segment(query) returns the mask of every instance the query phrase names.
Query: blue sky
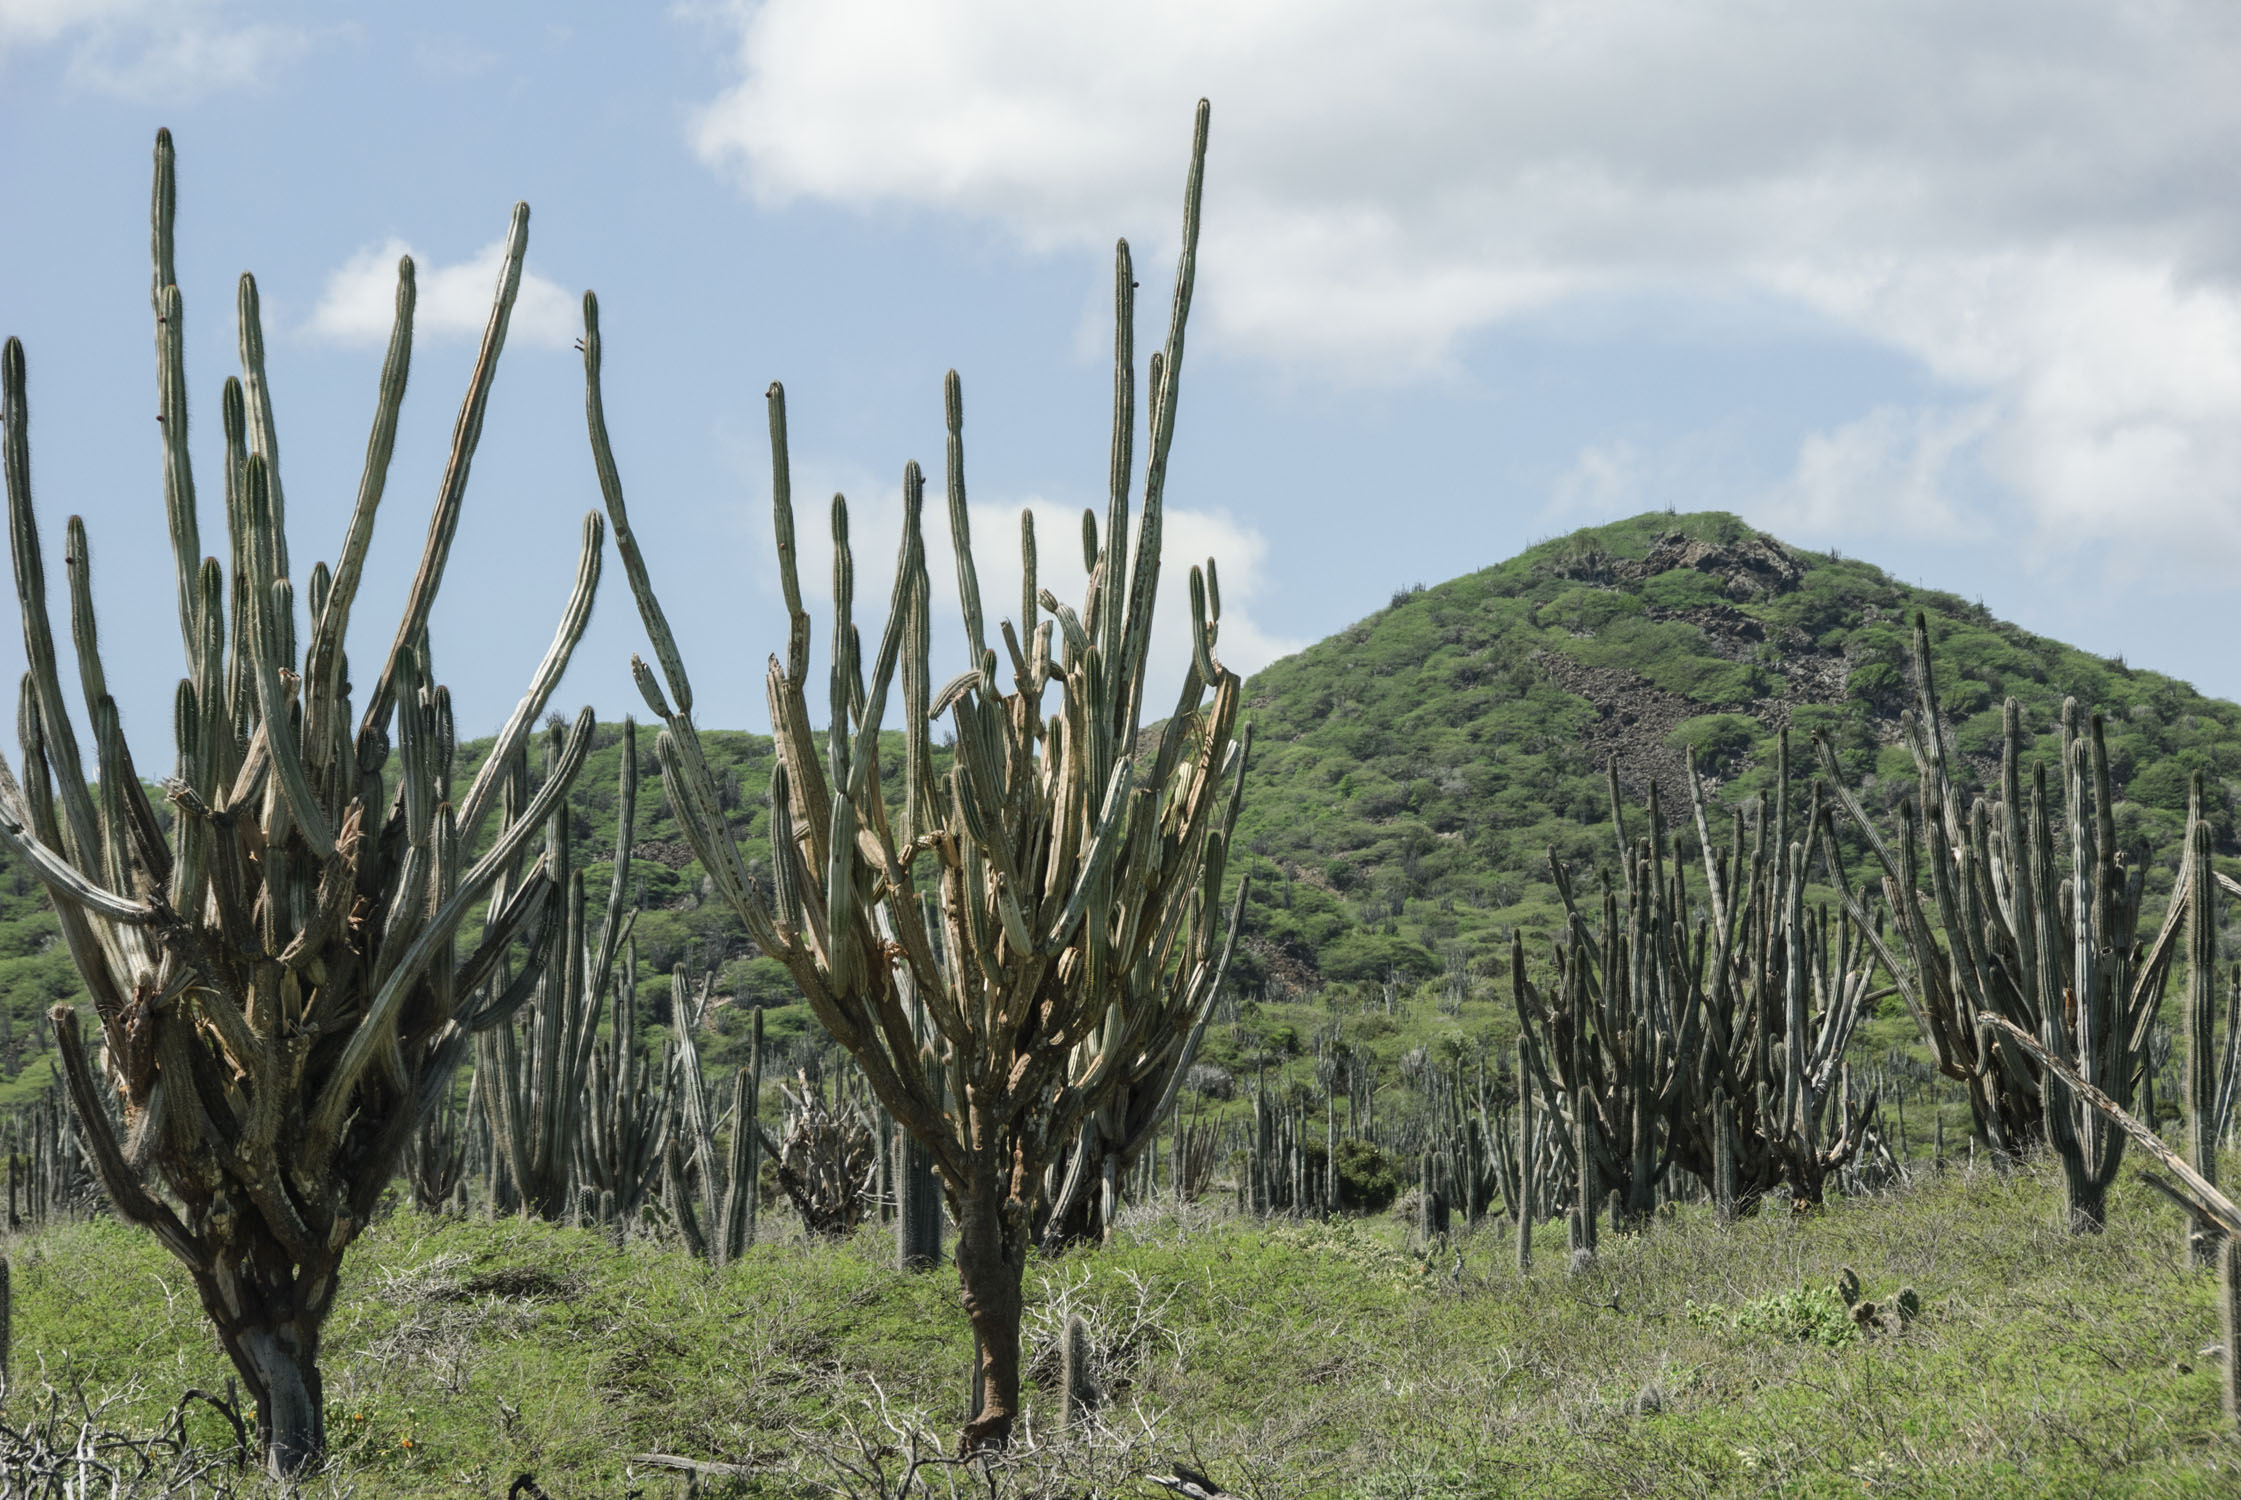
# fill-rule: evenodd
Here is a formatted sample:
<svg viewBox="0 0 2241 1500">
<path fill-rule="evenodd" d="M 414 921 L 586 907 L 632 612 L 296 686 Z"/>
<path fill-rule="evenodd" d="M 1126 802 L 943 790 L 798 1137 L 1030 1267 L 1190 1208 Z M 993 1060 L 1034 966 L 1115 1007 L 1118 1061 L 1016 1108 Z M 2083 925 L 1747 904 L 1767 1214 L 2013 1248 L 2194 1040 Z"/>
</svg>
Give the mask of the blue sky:
<svg viewBox="0 0 2241 1500">
<path fill-rule="evenodd" d="M 1169 602 L 1196 555 L 1221 558 L 1228 661 L 1247 671 L 1371 612 L 1398 586 L 1453 577 L 1572 527 L 1655 508 L 1725 508 L 1800 544 L 1841 548 L 2080 645 L 2241 697 L 2241 661 L 2225 648 L 2241 528 L 2241 23 L 2225 5 L 1618 3 L 1145 3 L 1128 7 L 835 0 L 645 7 L 0 0 L 0 328 L 28 346 L 36 494 L 50 552 L 72 512 L 88 520 L 110 676 L 143 757 L 166 751 L 169 689 L 180 670 L 161 517 L 146 243 L 150 145 L 160 124 L 179 141 L 179 254 L 205 537 L 218 534 L 216 392 L 233 363 L 233 278 L 253 269 L 263 294 L 294 557 L 332 557 L 358 476 L 396 255 L 419 264 L 422 335 L 356 641 L 361 657 L 385 647 L 422 535 L 511 203 L 532 203 L 530 267 L 436 622 L 436 661 L 472 734 L 501 721 L 551 634 L 596 489 L 583 433 L 576 297 L 601 295 L 608 411 L 637 526 L 692 665 L 703 724 L 762 727 L 761 662 L 784 638 L 770 558 L 763 387 L 786 382 L 805 529 L 835 488 L 850 495 L 868 596 L 882 599 L 902 464 L 941 461 L 940 376 L 960 370 L 984 590 L 1014 597 L 1013 515 L 1035 506 L 1055 580 L 1081 506 L 1101 503 L 1109 404 L 1111 241 L 1135 245 L 1144 351 L 1164 321 L 1193 100 L 1214 100 L 1204 251 L 1169 499 Z M 616 567 L 558 703 L 636 710 L 626 665 L 641 636 Z"/>
</svg>

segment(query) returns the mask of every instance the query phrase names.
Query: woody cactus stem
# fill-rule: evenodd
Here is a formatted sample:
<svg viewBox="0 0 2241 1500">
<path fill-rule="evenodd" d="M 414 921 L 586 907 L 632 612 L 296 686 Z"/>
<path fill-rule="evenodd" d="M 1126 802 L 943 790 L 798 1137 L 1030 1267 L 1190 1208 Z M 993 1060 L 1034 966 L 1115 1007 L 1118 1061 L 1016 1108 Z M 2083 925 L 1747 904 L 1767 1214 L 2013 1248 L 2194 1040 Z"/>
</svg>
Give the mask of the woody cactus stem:
<svg viewBox="0 0 2241 1500">
<path fill-rule="evenodd" d="M 603 1216 L 620 1230 L 642 1209 L 660 1173 L 671 1132 L 677 1068 L 672 1052 L 658 1071 L 650 1066 L 637 1032 L 635 944 L 626 939 L 610 1035 L 592 1051 L 578 1152 L 584 1180 L 598 1192 Z M 626 722 L 626 734 L 634 738 L 633 727 Z M 625 754 L 634 753 L 627 738 Z"/>
<path fill-rule="evenodd" d="M 2006 701 L 2000 795 L 1964 805 L 1950 777 L 1924 618 L 1918 614 L 1913 637 L 1919 699 L 1902 723 L 1919 772 L 1919 806 L 1904 802 L 1895 838 L 1878 829 L 1840 779 L 1831 748 L 1818 745 L 1841 804 L 1876 854 L 1899 940 L 1895 950 L 1870 937 L 1945 1074 L 1966 1086 L 1979 1135 L 1995 1152 L 2012 1153 L 2042 1134 L 2064 1162 L 2069 1225 L 2075 1232 L 2096 1232 L 2104 1223 L 2106 1193 L 2121 1160 L 2125 1139 L 2001 1029 L 1980 1025 L 1983 1013 L 2003 1016 L 2121 1107 L 2129 1107 L 2196 881 L 2216 878 L 2189 854 L 2159 933 L 2146 945 L 2135 943 L 2147 863 L 2118 850 L 2110 777 L 2100 717 L 2083 722 L 2075 700 L 2065 700 L 2061 720 L 2061 804 L 2050 793 L 2046 766 L 2035 766 L 2025 792 L 2020 707 Z M 2069 846 L 2058 861 L 2058 828 Z"/>
<path fill-rule="evenodd" d="M 671 802 L 718 891 L 762 951 L 785 964 L 822 1024 L 857 1060 L 878 1101 L 931 1154 L 957 1220 L 956 1264 L 981 1351 L 984 1399 L 963 1433 L 968 1450 L 1005 1444 L 1020 1410 L 1021 1282 L 1046 1169 L 1071 1149 L 1086 1119 L 1167 1065 L 1173 1038 L 1203 1024 L 1235 933 L 1238 907 L 1221 908 L 1227 849 L 1241 794 L 1244 747 L 1235 739 L 1240 680 L 1215 658 L 1220 603 L 1212 575 L 1192 572 L 1193 650 L 1178 699 L 1148 755 L 1137 745 L 1160 566 L 1161 519 L 1195 265 L 1208 112 L 1198 111 L 1171 324 L 1150 376 L 1149 454 L 1132 558 L 1128 553 L 1134 419 L 1133 279 L 1125 245 L 1118 254 L 1111 504 L 1103 528 L 1084 518 L 1090 588 L 1078 611 L 1027 579 L 1021 620 L 1001 622 L 1002 654 L 989 645 L 965 499 L 962 387 L 953 373 L 946 384 L 948 507 L 968 668 L 936 692 L 930 658 L 932 595 L 921 532 L 923 481 L 915 463 L 903 475 L 903 536 L 885 627 L 867 664 L 854 625 L 855 569 L 845 501 L 833 503 L 834 602 L 826 728 L 813 732 L 806 698 L 811 627 L 799 586 L 782 391 L 770 388 L 774 506 L 781 581 L 792 622 L 786 656 L 770 663 L 768 687 L 782 781 L 775 788 L 770 857 L 775 907 L 755 881 L 719 810 L 693 721 L 685 671 L 632 536 L 600 406 L 597 305 L 586 298 L 587 402 L 595 464 L 661 675 L 638 663 L 639 687 L 667 726 L 657 745 Z M 897 672 L 903 693 L 901 818 L 888 814 L 880 738 Z M 936 775 L 929 722 L 951 716 L 957 753 L 948 774 Z"/>
<path fill-rule="evenodd" d="M 1528 977 L 1523 939 L 1513 939 L 1513 986 L 1526 1042 L 1527 1086 L 1539 1089 L 1549 1109 L 1568 1118 L 1585 1219 L 1593 1220 L 1589 1181 L 1618 1193 L 1623 1223 L 1639 1227 L 1656 1207 L 1658 1186 L 1675 1165 L 1720 1187 L 1723 1218 L 1779 1185 L 1808 1202 L 1820 1202 L 1829 1176 L 1850 1163 L 1864 1141 L 1876 1102 L 1850 1103 L 1843 1053 L 1872 989 L 1873 961 L 1856 922 L 1805 905 L 1807 873 L 1822 859 L 1832 886 L 1848 888 L 1817 794 L 1796 839 L 1789 837 L 1787 734 L 1778 739 L 1777 793 L 1757 808 L 1757 835 L 1747 851 L 1742 811 L 1734 812 L 1728 850 L 1717 851 L 1692 760 L 1689 780 L 1707 898 L 1700 918 L 1689 890 L 1684 842 L 1667 829 L 1658 791 L 1651 787 L 1648 837 L 1630 842 L 1614 769 L 1609 782 L 1623 885 L 1604 891 L 1600 926 L 1590 925 L 1564 866 L 1551 855 L 1551 869 L 1570 916 L 1546 991 Z"/>
<path fill-rule="evenodd" d="M 634 838 L 637 776 L 635 725 L 626 719 L 617 804 L 616 837 L 606 906 L 594 939 L 588 926 L 583 872 L 575 864 L 567 804 L 557 803 L 547 825 L 545 861 L 548 874 L 567 898 L 555 952 L 535 979 L 535 999 L 519 1009 L 518 1020 L 497 1026 L 479 1040 L 477 1066 L 494 1143 L 525 1206 L 538 1217 L 557 1222 L 569 1213 L 581 1178 L 579 1139 L 592 1098 L 588 1085 L 599 1025 L 613 982 L 618 957 L 637 917 L 625 901 Z M 564 764 L 565 746 L 557 723 L 548 729 L 547 780 Z M 527 773 L 519 756 L 509 776 L 509 798 L 521 796 Z"/>
<path fill-rule="evenodd" d="M 930 1270 L 939 1265 L 942 1255 L 943 1215 L 939 1182 L 929 1150 L 905 1132 L 898 1132 L 901 1138 L 896 1181 L 897 1211 L 896 1231 L 898 1267 L 904 1270 Z"/>
<path fill-rule="evenodd" d="M 2216 1184 L 2218 1143 L 2223 1134 L 2218 1107 L 2221 1082 L 2216 1027 L 2216 976 L 2219 889 L 2216 878 L 2190 878 L 2187 888 L 2188 981 L 2185 1007 L 2187 1152 L 2190 1162 L 2206 1181 Z M 2193 773 L 2190 791 L 2187 860 L 2190 872 L 2212 872 L 2212 834 L 2202 815 L 2204 776 L 2199 769 Z M 2207 1268 L 2218 1258 L 2218 1237 L 2206 1222 L 2196 1218 L 2189 1233 L 2190 1256 L 2196 1268 Z M 2229 1018 L 2229 1044 L 2236 1027 Z"/>
<path fill-rule="evenodd" d="M 156 140 L 154 274 L 165 498 L 188 662 L 174 702 L 177 776 L 166 784 L 174 815 L 168 836 L 147 802 L 102 671 L 83 528 L 73 517 L 66 563 L 77 662 L 97 765 L 89 780 L 60 680 L 30 482 L 24 349 L 11 338 L 0 355 L 0 424 L 15 575 L 28 661 L 21 704 L 22 780 L 0 768 L 0 843 L 45 883 L 106 1043 L 106 1079 L 89 1065 L 74 1007 L 52 1013 L 67 1088 L 102 1184 L 120 1218 L 147 1227 L 187 1268 L 224 1349 L 250 1388 L 269 1469 L 284 1476 L 314 1462 L 324 1447 L 319 1341 L 343 1255 L 388 1185 L 424 1108 L 447 1088 L 470 1033 L 502 1020 L 511 996 L 490 988 L 508 951 L 549 914 L 554 885 L 542 867 L 519 870 L 526 843 L 562 798 L 591 741 L 585 709 L 543 790 L 468 864 L 496 773 L 549 698 L 589 616 L 604 528 L 588 516 L 576 585 L 554 642 L 488 766 L 462 799 L 452 796 L 450 698 L 430 675 L 427 618 L 443 573 L 526 250 L 527 206 L 515 207 L 493 308 L 454 436 L 423 558 L 373 696 L 353 733 L 345 632 L 382 491 L 409 359 L 414 301 L 412 262 L 400 263 L 396 314 L 358 497 L 333 571 L 316 565 L 307 579 L 308 639 L 300 645 L 255 281 L 239 284 L 241 375 L 223 388 L 228 563 L 201 555 L 186 427 L 179 293 L 171 269 L 174 152 L 167 132 Z M 463 961 L 452 950 L 463 917 L 488 901 L 481 939 Z M 122 1100 L 122 1139 L 104 1095 Z M 399 756 L 388 779 L 393 715 Z"/>
<path fill-rule="evenodd" d="M 761 1086 L 764 1028 L 761 1008 L 751 1011 L 748 1065 L 733 1076 L 728 1147 L 719 1151 L 720 1123 L 714 1111 L 713 1092 L 705 1078 L 695 1033 L 706 1019 L 714 981 L 713 973 L 702 978 L 698 1003 L 692 1000 L 682 964 L 672 973 L 673 1044 L 678 1104 L 673 1154 L 677 1217 L 689 1248 L 718 1268 L 738 1258 L 753 1241 L 756 1221 L 756 1196 L 763 1139 L 757 1117 Z M 686 1165 L 702 1199 L 697 1210 L 687 1189 Z"/>
</svg>

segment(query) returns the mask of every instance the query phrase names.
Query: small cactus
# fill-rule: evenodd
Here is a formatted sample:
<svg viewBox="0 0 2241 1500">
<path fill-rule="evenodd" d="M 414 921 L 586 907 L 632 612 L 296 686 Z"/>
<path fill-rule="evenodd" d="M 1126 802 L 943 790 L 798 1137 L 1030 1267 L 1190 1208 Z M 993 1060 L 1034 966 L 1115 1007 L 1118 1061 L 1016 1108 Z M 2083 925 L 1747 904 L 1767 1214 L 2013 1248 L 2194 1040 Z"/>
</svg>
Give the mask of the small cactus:
<svg viewBox="0 0 2241 1500">
<path fill-rule="evenodd" d="M 1070 1314 L 1065 1324 L 1062 1340 L 1060 1384 L 1062 1397 L 1062 1427 L 1069 1432 L 1084 1429 L 1098 1403 L 1099 1393 L 1091 1372 L 1091 1346 L 1087 1324 L 1079 1313 Z"/>
<path fill-rule="evenodd" d="M 1858 1306 L 1862 1290 L 1862 1280 L 1858 1272 L 1852 1267 L 1848 1265 L 1841 1268 L 1836 1281 L 1836 1288 L 1840 1296 L 1848 1307 Z"/>
</svg>

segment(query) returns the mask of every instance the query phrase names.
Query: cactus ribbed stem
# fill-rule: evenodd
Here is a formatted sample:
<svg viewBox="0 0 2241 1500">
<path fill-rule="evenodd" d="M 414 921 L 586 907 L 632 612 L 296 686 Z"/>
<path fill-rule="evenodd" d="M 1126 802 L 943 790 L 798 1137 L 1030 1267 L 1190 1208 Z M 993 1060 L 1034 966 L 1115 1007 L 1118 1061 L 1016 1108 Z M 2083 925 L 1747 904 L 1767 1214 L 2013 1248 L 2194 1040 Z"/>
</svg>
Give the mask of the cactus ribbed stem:
<svg viewBox="0 0 2241 1500">
<path fill-rule="evenodd" d="M 855 583 L 845 501 L 833 504 L 835 606 L 822 747 L 809 719 L 807 615 L 800 602 L 781 390 L 770 390 L 776 539 L 790 619 L 788 658 L 765 676 L 799 866 L 776 849 L 780 906 L 773 912 L 715 804 L 678 672 L 635 667 L 642 693 L 667 725 L 656 746 L 673 807 L 721 899 L 764 953 L 784 964 L 824 1028 L 857 1059 L 872 1095 L 930 1155 L 958 1218 L 955 1258 L 981 1351 L 985 1392 L 965 1435 L 968 1449 L 1005 1443 L 1019 1411 L 1020 1278 L 1037 1225 L 1029 1208 L 1065 1160 L 1068 1188 L 1107 1209 L 1099 1184 L 1123 1181 L 1173 1104 L 1222 978 L 1242 911 L 1243 885 L 1224 903 L 1226 854 L 1242 791 L 1245 745 L 1237 726 L 1241 681 L 1215 660 L 1218 589 L 1206 586 L 1183 690 L 1150 756 L 1138 758 L 1136 737 L 1160 559 L 1160 522 L 1195 257 L 1208 113 L 1196 118 L 1182 253 L 1166 346 L 1151 378 L 1151 455 L 1132 556 L 1124 561 L 1130 396 L 1115 400 L 1114 512 L 1080 613 L 1033 592 L 1066 633 L 1057 673 L 1036 620 L 1012 622 L 1013 692 L 999 680 L 972 554 L 963 464 L 963 391 L 954 373 L 944 381 L 945 485 L 969 668 L 931 694 L 922 474 L 905 469 L 902 537 L 883 639 L 867 661 L 853 618 Z M 886 814 L 878 743 L 895 673 L 904 678 L 904 839 Z M 1129 261 L 1118 256 L 1116 388 L 1133 390 Z M 619 534 L 625 519 L 605 425 L 594 417 L 590 441 Z M 934 777 L 929 715 L 952 718 L 956 756 L 946 782 Z M 633 570 L 633 593 L 662 653 L 652 584 Z M 586 385 L 598 382 L 598 333 L 587 297 Z"/>
<path fill-rule="evenodd" d="M 96 796 L 60 686 L 28 463 L 26 358 L 14 339 L 0 347 L 0 459 L 28 663 L 19 715 L 25 767 L 0 806 L 0 843 L 43 880 L 101 1029 L 109 1076 L 95 1081 L 74 1006 L 54 1009 L 56 1048 L 83 1152 L 121 1219 L 147 1227 L 185 1266 L 257 1408 L 268 1468 L 284 1478 L 316 1462 L 324 1446 L 319 1339 L 341 1258 L 390 1183 L 425 1108 L 444 1095 L 472 1034 L 501 1021 L 520 996 L 497 988 L 516 940 L 549 930 L 561 891 L 542 868 L 521 879 L 517 860 L 590 751 L 589 710 L 565 737 L 544 787 L 468 866 L 450 806 L 450 699 L 428 670 L 428 623 L 526 242 L 526 208 L 515 211 L 509 280 L 501 287 L 431 529 L 433 545 L 359 733 L 349 734 L 342 637 L 394 436 L 411 335 L 413 278 L 405 265 L 359 504 L 336 573 L 315 567 L 303 581 L 315 628 L 300 651 L 279 458 L 256 283 L 244 276 L 236 299 L 242 373 L 221 391 L 227 559 L 203 559 L 187 431 L 183 305 L 174 270 L 175 159 L 168 133 L 157 137 L 151 239 L 164 499 L 187 670 L 172 705 L 177 759 L 168 832 L 147 803 L 102 671 L 84 527 L 68 520 L 71 625 L 98 768 Z M 588 519 L 578 608 L 570 614 L 522 713 L 535 719 L 583 629 L 605 527 Z M 460 924 L 486 905 L 480 940 L 463 963 L 453 949 Z M 517 981 L 537 981 L 547 944 L 538 941 Z M 162 994 L 181 1003 L 129 1007 L 125 997 Z M 154 1145 L 125 1156 L 119 1136 Z M 62 1167 L 50 1150 L 34 1178 Z"/>
<path fill-rule="evenodd" d="M 2224 1412 L 2229 1422 L 2241 1425 L 2241 1236 L 2223 1235 L 2217 1254 Z"/>
</svg>

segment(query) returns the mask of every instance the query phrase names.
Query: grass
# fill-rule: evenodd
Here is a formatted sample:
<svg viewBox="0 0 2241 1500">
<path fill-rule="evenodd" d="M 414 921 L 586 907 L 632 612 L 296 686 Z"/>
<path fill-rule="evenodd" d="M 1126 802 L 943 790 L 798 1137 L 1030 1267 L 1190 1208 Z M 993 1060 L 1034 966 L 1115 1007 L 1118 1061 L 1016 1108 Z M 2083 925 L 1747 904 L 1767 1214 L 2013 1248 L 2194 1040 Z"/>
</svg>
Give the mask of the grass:
<svg viewBox="0 0 2241 1500">
<path fill-rule="evenodd" d="M 1534 1274 L 1519 1279 L 1500 1223 L 1424 1260 L 1392 1221 L 1257 1225 L 1197 1209 L 1135 1214 L 1113 1248 L 1030 1264 L 1031 1439 L 996 1493 L 1155 1494 L 1140 1476 L 1181 1460 L 1248 1496 L 2226 1495 L 2241 1491 L 2241 1444 L 2221 1416 L 2211 1279 L 2185 1269 L 2179 1216 L 2141 1186 L 2120 1186 L 2106 1235 L 2081 1240 L 2060 1232 L 2058 1172 L 2037 1167 L 2008 1176 L 1960 1170 L 1903 1195 L 1719 1228 L 1689 1207 L 1641 1237 L 1608 1237 L 1594 1270 L 1566 1275 L 1560 1225 L 1543 1226 Z M 748 1466 L 749 1474 L 704 1484 L 706 1495 L 891 1494 L 911 1451 L 932 1455 L 963 1420 L 970 1343 L 950 1276 L 892 1272 L 876 1233 L 842 1246 L 768 1242 L 721 1274 L 651 1242 L 620 1249 L 588 1231 L 395 1213 L 354 1248 L 326 1345 L 332 1468 L 315 1493 L 499 1496 L 524 1471 L 554 1497 L 672 1493 L 674 1478 L 631 1459 L 655 1451 Z M 10 1247 L 16 1285 L 14 1422 L 45 1386 L 122 1396 L 115 1422 L 155 1429 L 188 1385 L 223 1388 L 226 1374 L 186 1280 L 147 1236 L 97 1221 L 20 1238 Z M 1053 1433 L 1054 1346 L 1066 1314 L 1087 1318 L 1106 1403 L 1092 1438 Z M 1854 1338 L 1830 1327 L 1828 1290 L 1848 1266 L 1886 1306 L 1904 1285 L 1919 1293 L 1920 1317 Z M 990 1493 L 971 1474 L 921 1469 L 930 1493 Z M 224 1423 L 198 1407 L 186 1419 L 196 1442 L 222 1446 Z"/>
</svg>

